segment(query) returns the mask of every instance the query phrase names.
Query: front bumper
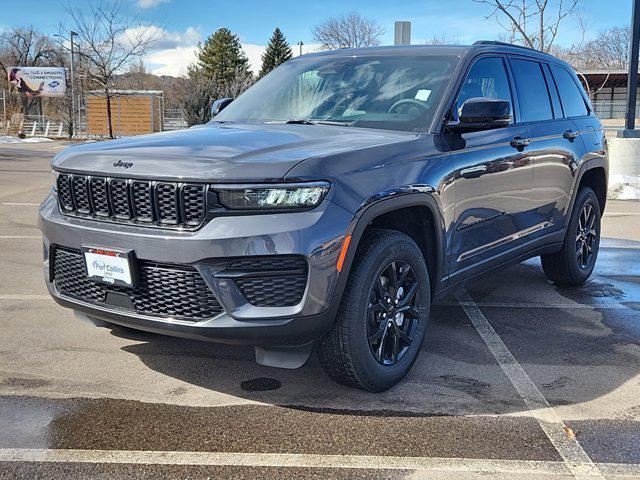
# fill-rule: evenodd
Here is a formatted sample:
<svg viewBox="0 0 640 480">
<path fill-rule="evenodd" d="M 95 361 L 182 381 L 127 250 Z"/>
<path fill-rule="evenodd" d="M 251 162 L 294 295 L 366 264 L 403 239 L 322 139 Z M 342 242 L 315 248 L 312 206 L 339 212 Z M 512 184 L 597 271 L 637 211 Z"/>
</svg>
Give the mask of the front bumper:
<svg viewBox="0 0 640 480">
<path fill-rule="evenodd" d="M 60 212 L 54 197 L 50 196 L 41 206 L 39 212 L 39 226 L 43 233 L 45 278 L 50 294 L 59 304 L 82 312 L 95 319 L 164 334 L 219 342 L 269 346 L 303 344 L 320 337 L 330 328 L 336 311 L 335 290 L 338 273 L 335 267 L 344 235 L 353 216 L 349 212 L 327 200 L 315 210 L 304 212 L 241 216 L 215 217 L 196 232 L 188 232 L 153 229 L 131 225 L 103 223 L 94 220 L 64 216 Z M 51 246 L 80 250 L 84 245 L 133 250 L 137 259 L 152 262 L 193 266 L 198 271 L 224 309 L 223 313 L 194 322 L 168 317 L 150 316 L 82 301 L 62 295 L 52 280 L 49 266 Z M 300 302 L 292 306 L 254 306 L 246 299 L 233 280 L 223 275 L 230 259 L 291 254 L 304 256 L 308 265 L 307 285 Z"/>
</svg>

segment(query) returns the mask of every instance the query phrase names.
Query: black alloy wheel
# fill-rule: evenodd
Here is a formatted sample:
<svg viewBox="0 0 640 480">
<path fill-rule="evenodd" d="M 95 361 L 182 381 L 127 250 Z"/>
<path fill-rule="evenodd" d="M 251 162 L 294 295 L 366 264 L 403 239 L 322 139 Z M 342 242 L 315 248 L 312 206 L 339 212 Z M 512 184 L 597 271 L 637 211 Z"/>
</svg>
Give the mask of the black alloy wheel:
<svg viewBox="0 0 640 480">
<path fill-rule="evenodd" d="M 371 289 L 367 317 L 367 332 L 371 351 L 378 362 L 384 365 L 392 365 L 404 357 L 415 337 L 419 316 L 419 309 L 418 280 L 412 268 L 406 263 L 402 261 L 394 261 L 385 267 L 378 277 Z"/>
<path fill-rule="evenodd" d="M 596 212 L 594 208 L 590 203 L 586 203 L 583 207 L 578 219 L 578 226 L 576 234 L 576 252 L 578 264 L 581 269 L 587 269 L 591 262 L 592 257 L 594 253 L 594 247 L 597 236 L 597 231 L 595 227 L 596 217 Z"/>
</svg>

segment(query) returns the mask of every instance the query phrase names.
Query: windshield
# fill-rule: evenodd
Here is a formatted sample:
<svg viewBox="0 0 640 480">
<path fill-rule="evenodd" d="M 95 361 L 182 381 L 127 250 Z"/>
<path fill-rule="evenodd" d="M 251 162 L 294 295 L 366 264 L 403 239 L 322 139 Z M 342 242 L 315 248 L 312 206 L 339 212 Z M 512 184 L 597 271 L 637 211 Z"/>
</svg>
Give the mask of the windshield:
<svg viewBox="0 0 640 480">
<path fill-rule="evenodd" d="M 351 56 L 347 57 L 314 57 L 286 62 L 254 85 L 215 117 L 215 121 L 242 123 L 321 123 L 417 132 L 425 130 L 431 121 L 456 61 L 456 57 L 426 56 Z"/>
</svg>

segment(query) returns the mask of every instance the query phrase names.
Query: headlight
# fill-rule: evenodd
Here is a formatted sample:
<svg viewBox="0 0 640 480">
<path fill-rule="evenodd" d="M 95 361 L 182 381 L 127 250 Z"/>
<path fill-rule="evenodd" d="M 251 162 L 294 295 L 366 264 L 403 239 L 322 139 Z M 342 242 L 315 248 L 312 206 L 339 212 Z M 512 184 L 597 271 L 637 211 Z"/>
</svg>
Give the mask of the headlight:
<svg viewBox="0 0 640 480">
<path fill-rule="evenodd" d="M 218 185 L 213 188 L 218 192 L 220 201 L 226 208 L 234 210 L 269 210 L 292 209 L 306 209 L 315 207 L 321 203 L 330 189 L 330 185 L 326 182 L 311 182 L 309 183 L 286 184 L 238 185 Z"/>
</svg>

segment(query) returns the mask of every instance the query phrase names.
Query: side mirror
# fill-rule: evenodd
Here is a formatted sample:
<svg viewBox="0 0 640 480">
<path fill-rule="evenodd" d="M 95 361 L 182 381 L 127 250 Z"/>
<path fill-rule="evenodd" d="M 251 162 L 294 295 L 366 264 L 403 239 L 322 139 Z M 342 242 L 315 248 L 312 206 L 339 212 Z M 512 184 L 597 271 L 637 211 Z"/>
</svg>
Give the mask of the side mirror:
<svg viewBox="0 0 640 480">
<path fill-rule="evenodd" d="M 450 131 L 463 132 L 492 129 L 508 126 L 511 120 L 511 111 L 510 102 L 506 100 L 493 99 L 484 97 L 476 97 L 465 100 L 459 109 L 458 116 L 459 122 L 448 122 L 447 127 Z"/>
<path fill-rule="evenodd" d="M 211 115 L 212 119 L 214 117 L 230 104 L 234 99 L 232 98 L 222 98 L 216 100 L 212 103 L 211 110 Z"/>
</svg>

